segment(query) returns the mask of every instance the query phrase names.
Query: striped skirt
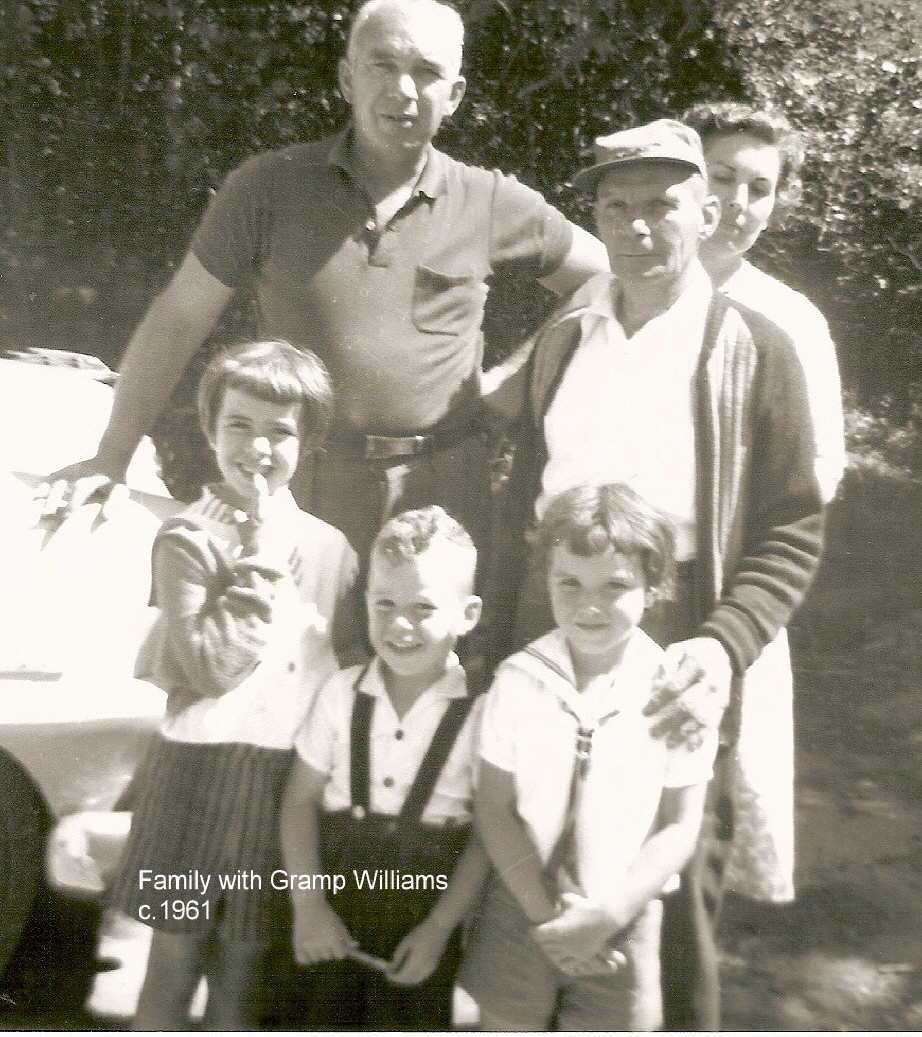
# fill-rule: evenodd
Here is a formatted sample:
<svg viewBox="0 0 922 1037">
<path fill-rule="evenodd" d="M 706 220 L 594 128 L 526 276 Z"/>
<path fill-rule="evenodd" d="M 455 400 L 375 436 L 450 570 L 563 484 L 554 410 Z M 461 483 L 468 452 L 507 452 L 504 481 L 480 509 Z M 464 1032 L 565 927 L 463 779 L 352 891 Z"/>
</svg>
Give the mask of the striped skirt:
<svg viewBox="0 0 922 1037">
<path fill-rule="evenodd" d="M 284 915 L 284 893 L 272 889 L 271 873 L 282 867 L 278 833 L 279 805 L 293 757 L 292 750 L 271 749 L 242 743 L 186 743 L 160 738 L 153 746 L 138 775 L 130 834 L 118 869 L 107 892 L 107 903 L 160 930 L 173 933 L 202 933 L 217 927 L 227 939 L 246 940 L 266 937 Z"/>
</svg>

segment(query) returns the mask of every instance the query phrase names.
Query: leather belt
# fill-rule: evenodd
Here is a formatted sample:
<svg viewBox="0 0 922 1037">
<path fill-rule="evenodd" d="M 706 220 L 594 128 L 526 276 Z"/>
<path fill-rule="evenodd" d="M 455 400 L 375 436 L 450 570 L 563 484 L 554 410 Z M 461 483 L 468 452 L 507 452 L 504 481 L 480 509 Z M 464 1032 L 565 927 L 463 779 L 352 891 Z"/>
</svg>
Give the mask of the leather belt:
<svg viewBox="0 0 922 1037">
<path fill-rule="evenodd" d="M 340 428 L 332 431 L 325 445 L 327 452 L 333 455 L 366 460 L 390 460 L 405 457 L 413 457 L 448 449 L 466 440 L 478 431 L 477 425 L 471 424 L 454 429 L 427 434 L 400 436 L 368 435 Z"/>
</svg>

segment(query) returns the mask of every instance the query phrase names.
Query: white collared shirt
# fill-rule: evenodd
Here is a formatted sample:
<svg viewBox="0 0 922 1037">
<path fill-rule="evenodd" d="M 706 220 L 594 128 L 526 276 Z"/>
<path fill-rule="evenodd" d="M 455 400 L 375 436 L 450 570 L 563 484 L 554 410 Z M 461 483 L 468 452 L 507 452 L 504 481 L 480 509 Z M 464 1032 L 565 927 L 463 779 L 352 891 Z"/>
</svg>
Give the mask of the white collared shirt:
<svg viewBox="0 0 922 1037">
<path fill-rule="evenodd" d="M 652 680 L 662 660 L 663 650 L 639 629 L 633 632 L 620 665 L 582 692 L 577 691 L 567 644 L 561 632 L 555 629 L 503 663 L 486 697 L 479 756 L 514 777 L 517 810 L 545 864 L 563 829 L 574 762 L 577 723 L 570 710 L 593 731 L 590 761 L 576 827 L 581 880 L 588 896 L 604 898 L 620 874 L 633 861 L 653 828 L 663 788 L 695 785 L 710 779 L 717 742 L 716 732 L 699 750 L 672 749 L 649 733 L 652 721 L 641 713 L 651 694 Z"/>
<path fill-rule="evenodd" d="M 370 811 L 393 816 L 398 815 L 438 726 L 451 700 L 467 696 L 466 674 L 454 654 L 443 677 L 420 695 L 403 717 L 398 717 L 384 686 L 379 660 L 375 657 L 360 684 L 360 689 L 376 698 L 370 733 Z M 308 765 L 330 777 L 324 789 L 323 808 L 328 811 L 346 809 L 351 805 L 350 786 L 351 745 L 351 723 L 356 681 L 363 668 L 357 665 L 336 675 L 322 688 L 312 711 L 295 739 L 295 749 Z M 472 819 L 475 752 L 482 706 L 482 697 L 471 708 L 422 816 L 424 823 L 440 824 L 450 820 L 465 823 Z"/>
<path fill-rule="evenodd" d="M 543 422 L 549 455 L 535 512 L 540 519 L 551 497 L 584 481 L 626 483 L 669 516 L 676 526 L 678 560 L 688 560 L 695 555 L 695 473 L 693 383 L 702 347 L 705 321 L 713 290 L 704 268 L 696 261 L 691 271 L 688 285 L 672 307 L 627 338 L 614 309 L 613 291 L 618 289 L 610 274 L 598 275 L 583 288 L 592 300 L 581 318 L 581 341 Z"/>
</svg>

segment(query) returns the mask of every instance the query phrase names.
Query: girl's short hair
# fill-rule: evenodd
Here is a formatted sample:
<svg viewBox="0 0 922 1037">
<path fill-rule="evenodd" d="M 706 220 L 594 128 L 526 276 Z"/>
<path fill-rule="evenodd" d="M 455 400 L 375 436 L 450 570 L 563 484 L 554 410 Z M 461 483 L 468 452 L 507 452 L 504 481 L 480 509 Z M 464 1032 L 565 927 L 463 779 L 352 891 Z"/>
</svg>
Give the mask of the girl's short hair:
<svg viewBox="0 0 922 1037">
<path fill-rule="evenodd" d="M 776 192 L 778 205 L 784 208 L 794 205 L 800 198 L 802 183 L 799 175 L 805 156 L 802 137 L 791 125 L 786 116 L 776 109 L 759 107 L 737 102 L 705 102 L 693 106 L 684 113 L 681 120 L 698 132 L 706 152 L 709 138 L 746 133 L 777 148 L 780 158 L 779 179 Z"/>
<path fill-rule="evenodd" d="M 200 424 L 206 435 L 212 435 L 224 396 L 228 388 L 234 388 L 266 401 L 285 404 L 297 403 L 300 408 L 300 431 L 302 436 L 323 435 L 329 426 L 333 409 L 333 392 L 329 375 L 322 361 L 310 350 L 296 348 L 286 341 L 269 340 L 242 343 L 220 351 L 211 359 L 201 377 L 197 397 Z"/>
<path fill-rule="evenodd" d="M 529 536 L 535 563 L 546 571 L 554 548 L 562 545 L 574 554 L 584 556 L 600 555 L 611 548 L 623 554 L 639 556 L 647 589 L 665 593 L 671 586 L 675 565 L 675 534 L 671 521 L 659 510 L 625 484 L 604 484 L 584 483 L 552 497 L 542 518 Z"/>
</svg>

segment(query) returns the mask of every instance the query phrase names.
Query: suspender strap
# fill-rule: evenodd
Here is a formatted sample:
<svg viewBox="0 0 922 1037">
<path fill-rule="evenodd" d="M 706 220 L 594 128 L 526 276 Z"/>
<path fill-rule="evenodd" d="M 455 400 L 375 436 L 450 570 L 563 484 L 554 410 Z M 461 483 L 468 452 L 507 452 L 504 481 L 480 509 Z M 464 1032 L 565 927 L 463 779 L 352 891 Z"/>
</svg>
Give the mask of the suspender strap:
<svg viewBox="0 0 922 1037">
<path fill-rule="evenodd" d="M 444 768 L 462 726 L 473 704 L 473 698 L 467 696 L 451 700 L 438 726 L 402 807 L 399 817 L 402 822 L 419 822 L 433 792 L 438 778 Z"/>
<path fill-rule="evenodd" d="M 375 704 L 375 697 L 360 690 L 360 685 L 368 669 L 367 664 L 359 674 L 354 685 L 355 695 L 351 720 L 350 757 L 350 795 L 352 807 L 360 807 L 367 813 L 370 806 L 370 732 L 372 716 Z"/>
<path fill-rule="evenodd" d="M 403 822 L 419 822 L 473 703 L 473 698 L 466 696 L 451 700 L 441 719 L 404 802 L 398 818 Z M 359 674 L 354 685 L 355 697 L 351 719 L 350 794 L 352 808 L 360 807 L 367 814 L 370 809 L 370 732 L 376 697 L 361 690 L 360 686 L 368 670 L 368 665 Z"/>
</svg>

